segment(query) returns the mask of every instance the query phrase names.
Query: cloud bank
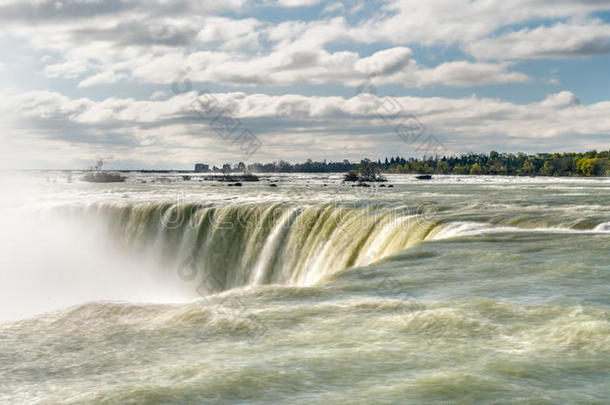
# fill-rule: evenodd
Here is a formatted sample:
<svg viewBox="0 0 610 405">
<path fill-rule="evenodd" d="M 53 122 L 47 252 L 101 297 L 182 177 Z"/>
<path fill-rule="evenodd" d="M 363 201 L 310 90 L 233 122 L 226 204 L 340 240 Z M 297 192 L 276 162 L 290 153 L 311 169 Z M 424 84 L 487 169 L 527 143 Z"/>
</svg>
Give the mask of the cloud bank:
<svg viewBox="0 0 610 405">
<path fill-rule="evenodd" d="M 0 3 L 1 42 L 8 54 L 23 53 L 22 58 L 0 60 L 0 68 L 9 78 L 1 91 L 2 139 L 7 161 L 18 152 L 23 165 L 68 167 L 102 155 L 112 156 L 117 165 L 190 167 L 193 160 L 236 161 L 233 151 L 192 111 L 198 89 L 211 88 L 224 112 L 254 132 L 264 143 L 254 160 L 322 158 L 335 159 L 384 156 L 390 152 L 413 156 L 417 151 L 397 137 L 391 123 L 379 116 L 379 106 L 393 104 L 397 119 L 414 115 L 453 153 L 494 149 L 533 152 L 547 150 L 576 150 L 607 147 L 610 137 L 609 102 L 578 103 L 578 92 L 561 87 L 564 72 L 548 64 L 557 61 L 602 58 L 610 53 L 610 24 L 602 17 L 610 8 L 610 3 L 601 1 L 557 1 L 379 0 L 368 2 L 312 0 L 135 1 L 105 0 L 11 0 Z M 539 88 L 535 101 L 518 102 L 505 99 L 512 86 Z M 170 89 L 176 78 L 189 79 L 192 90 L 176 95 Z M 133 86 L 134 96 L 107 95 L 118 86 Z M 356 95 L 363 87 L 375 95 Z"/>
</svg>

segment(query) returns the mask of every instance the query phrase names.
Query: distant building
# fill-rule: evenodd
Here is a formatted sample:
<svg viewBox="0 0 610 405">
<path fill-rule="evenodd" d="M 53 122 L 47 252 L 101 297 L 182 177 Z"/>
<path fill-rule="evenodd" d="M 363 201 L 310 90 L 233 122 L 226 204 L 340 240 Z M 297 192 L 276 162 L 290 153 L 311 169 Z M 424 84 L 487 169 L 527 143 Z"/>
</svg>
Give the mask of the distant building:
<svg viewBox="0 0 610 405">
<path fill-rule="evenodd" d="M 197 163 L 196 165 L 195 163 L 195 167 L 194 171 L 197 172 L 209 172 L 209 165 L 201 163 Z"/>
</svg>

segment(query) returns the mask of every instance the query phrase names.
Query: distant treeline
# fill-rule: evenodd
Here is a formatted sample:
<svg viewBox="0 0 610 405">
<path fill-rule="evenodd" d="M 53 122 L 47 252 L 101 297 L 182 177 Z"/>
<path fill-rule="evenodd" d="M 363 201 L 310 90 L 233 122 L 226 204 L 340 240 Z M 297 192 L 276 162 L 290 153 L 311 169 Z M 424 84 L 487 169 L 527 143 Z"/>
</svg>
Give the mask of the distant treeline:
<svg viewBox="0 0 610 405">
<path fill-rule="evenodd" d="M 292 164 L 283 160 L 271 163 L 254 163 L 247 166 L 247 170 L 251 172 L 288 172 L 311 173 L 347 172 L 351 170 L 358 170 L 362 167 L 373 165 L 383 172 L 390 173 L 433 174 L 509 175 L 532 176 L 610 176 L 609 151 L 598 152 L 594 150 L 589 152 L 579 153 L 539 153 L 534 155 L 492 152 L 488 154 L 464 154 L 460 156 L 412 158 L 406 159 L 399 156 L 375 161 L 364 159 L 358 163 L 344 160 L 340 162 L 314 161 L 310 159 L 303 163 Z M 212 171 L 245 171 L 246 165 L 241 162 L 233 167 L 227 163 L 221 168 L 214 167 Z"/>
</svg>

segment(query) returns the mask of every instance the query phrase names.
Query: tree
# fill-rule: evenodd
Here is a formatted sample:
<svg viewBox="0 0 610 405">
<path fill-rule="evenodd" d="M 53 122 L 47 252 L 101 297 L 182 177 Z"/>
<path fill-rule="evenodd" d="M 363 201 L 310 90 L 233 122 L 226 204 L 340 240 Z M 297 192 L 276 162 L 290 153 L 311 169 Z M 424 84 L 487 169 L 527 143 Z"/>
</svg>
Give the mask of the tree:
<svg viewBox="0 0 610 405">
<path fill-rule="evenodd" d="M 292 171 L 292 165 L 288 162 L 284 160 L 280 160 L 277 166 L 280 172 L 288 172 Z M 307 163 L 311 163 L 310 161 Z"/>
<path fill-rule="evenodd" d="M 595 174 L 596 168 L 597 158 L 583 158 L 577 161 L 577 168 L 580 173 L 585 176 L 589 177 Z"/>
<path fill-rule="evenodd" d="M 494 160 L 490 160 L 489 165 L 489 169 L 488 171 L 490 174 L 503 175 L 507 173 L 507 169 L 505 165 L 503 163 L 501 159 L 497 158 Z"/>
<path fill-rule="evenodd" d="M 367 181 L 372 182 L 385 181 L 386 179 L 381 175 L 380 170 L 377 166 L 369 161 L 368 163 L 360 167 L 358 172 L 359 176 L 358 180 L 362 182 Z"/>
<path fill-rule="evenodd" d="M 424 162 L 422 166 L 420 168 L 419 172 L 423 174 L 429 174 L 433 172 L 433 170 L 427 162 Z"/>
<path fill-rule="evenodd" d="M 469 173 L 472 175 L 478 175 L 482 174 L 482 169 L 480 164 L 478 163 L 474 163 L 471 167 Z"/>
<path fill-rule="evenodd" d="M 540 171 L 540 174 L 546 176 L 552 176 L 556 171 L 556 169 L 551 162 L 552 161 L 547 160 L 544 164 Z"/>
<path fill-rule="evenodd" d="M 439 161 L 437 164 L 437 172 L 442 174 L 446 174 L 449 173 L 449 166 L 447 162 L 445 161 Z"/>
<path fill-rule="evenodd" d="M 358 173 L 357 171 L 352 169 L 345 175 L 344 180 L 344 181 L 348 181 L 353 182 L 358 180 Z"/>
<path fill-rule="evenodd" d="M 518 175 L 527 176 L 525 175 L 530 175 L 534 174 L 535 170 L 535 168 L 533 164 L 529 161 L 525 161 L 522 166 L 517 172 Z"/>
<path fill-rule="evenodd" d="M 104 164 L 103 160 L 102 159 L 98 159 L 95 164 L 94 166 L 90 167 L 89 171 L 94 171 L 98 172 L 101 171 Z"/>
<path fill-rule="evenodd" d="M 455 165 L 453 171 L 455 174 L 462 175 L 468 174 L 469 170 L 468 166 L 464 165 Z"/>
</svg>

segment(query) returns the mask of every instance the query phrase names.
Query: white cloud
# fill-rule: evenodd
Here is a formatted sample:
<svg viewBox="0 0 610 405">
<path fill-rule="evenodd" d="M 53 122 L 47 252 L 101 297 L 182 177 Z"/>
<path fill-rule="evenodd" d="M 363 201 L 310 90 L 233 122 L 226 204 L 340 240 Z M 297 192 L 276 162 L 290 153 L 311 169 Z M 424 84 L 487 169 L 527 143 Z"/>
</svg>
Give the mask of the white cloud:
<svg viewBox="0 0 610 405">
<path fill-rule="evenodd" d="M 269 156 L 301 158 L 343 149 L 361 157 L 376 148 L 404 147 L 375 111 L 375 99 L 248 94 L 233 90 L 260 91 L 260 87 L 275 86 L 277 94 L 294 92 L 311 85 L 340 86 L 355 89 L 361 84 L 390 85 L 434 91 L 436 86 L 471 87 L 474 94 L 480 86 L 533 81 L 519 70 L 521 59 L 583 57 L 610 52 L 610 25 L 593 17 L 595 12 L 610 10 L 610 2 L 595 0 L 484 0 L 384 0 L 379 2 L 303 0 L 269 0 L 153 1 L 12 0 L 0 2 L 0 19 L 3 41 L 26 41 L 22 49 L 15 48 L 13 54 L 23 55 L 24 77 L 38 75 L 32 83 L 46 80 L 40 88 L 64 88 L 70 84 L 57 78 L 73 79 L 79 89 L 66 89 L 89 98 L 71 99 L 54 92 L 5 93 L 0 108 L 9 117 L 0 136 L 32 140 L 32 148 L 60 144 L 63 152 L 89 154 L 92 150 L 107 149 L 129 161 L 161 159 L 159 153 L 172 150 L 175 162 L 200 147 L 223 155 L 226 146 L 192 114 L 193 93 L 170 97 L 170 84 L 189 68 L 188 79 L 208 83 L 219 91 L 217 98 L 229 111 L 265 138 Z M 397 99 L 406 110 L 415 114 L 456 150 L 470 150 L 490 142 L 513 147 L 521 142 L 533 150 L 551 145 L 572 145 L 571 149 L 593 147 L 608 140 L 608 102 L 580 105 L 574 93 L 558 92 L 538 102 L 524 105 L 488 98 L 405 97 Z M 156 92 L 147 100 L 110 98 L 100 101 L 107 85 L 121 82 L 162 84 L 168 93 Z M 558 87 L 561 72 L 553 71 L 535 79 Z M 316 146 L 293 153 L 289 142 Z M 11 73 L 19 70 L 19 63 L 7 58 Z M 265 12 L 273 6 L 287 8 L 273 15 Z M 302 16 L 291 20 L 275 21 L 281 15 Z M 440 49 L 436 58 L 423 57 Z"/>
<path fill-rule="evenodd" d="M 385 75 L 394 73 L 404 68 L 408 64 L 412 57 L 412 52 L 409 48 L 401 47 L 397 47 L 377 52 L 369 57 L 362 58 L 355 63 L 355 68 L 356 70 L 369 75 Z"/>
<path fill-rule="evenodd" d="M 163 91 L 156 91 L 150 96 L 150 100 L 160 100 L 165 99 L 169 97 L 169 95 L 167 92 Z"/>
<path fill-rule="evenodd" d="M 247 0 L 221 0 L 193 1 L 141 0 L 119 1 L 83 0 L 5 0 L 0 3 L 0 20 L 19 22 L 27 21 L 32 22 L 50 21 L 62 24 L 66 21 L 101 16 L 113 16 L 129 14 L 140 15 L 144 17 L 189 15 L 216 13 L 226 11 L 240 11 L 247 5 Z"/>
<path fill-rule="evenodd" d="M 407 87 L 422 87 L 436 85 L 463 87 L 526 81 L 528 77 L 521 73 L 508 71 L 510 64 L 473 63 L 469 62 L 447 62 L 431 68 L 416 63 L 409 48 L 399 47 L 382 50 L 366 57 L 360 57 L 356 52 L 346 51 L 329 52 L 321 49 L 295 46 L 282 48 L 267 55 L 250 57 L 239 53 L 216 52 L 166 53 L 160 56 L 142 55 L 137 59 L 108 66 L 105 70 L 81 81 L 79 87 L 111 83 L 125 79 L 128 71 L 131 78 L 141 82 L 169 84 L 186 69 L 191 69 L 188 77 L 190 81 L 208 82 L 236 87 L 244 86 L 275 85 L 286 86 L 308 84 L 336 84 L 349 87 L 355 87 L 372 77 L 374 84 L 397 84 Z"/>
<path fill-rule="evenodd" d="M 306 7 L 315 5 L 325 0 L 278 0 L 277 3 L 279 6 L 288 7 Z"/>
<path fill-rule="evenodd" d="M 434 135 L 452 152 L 482 151 L 487 149 L 514 150 L 515 145 L 525 151 L 557 150 L 551 146 L 566 143 L 574 150 L 605 147 L 610 131 L 610 101 L 582 106 L 571 92 L 551 94 L 543 101 L 526 104 L 516 104 L 495 99 L 472 97 L 463 98 L 419 97 L 381 98 L 370 95 L 355 96 L 347 99 L 340 97 L 307 97 L 299 95 L 272 96 L 263 94 L 221 93 L 213 95 L 218 107 L 227 116 L 240 120 L 242 127 L 251 129 L 263 142 L 262 152 L 267 144 L 273 151 L 273 155 L 295 160 L 323 156 L 334 150 L 333 158 L 375 156 L 377 149 L 391 147 L 406 155 L 415 153 L 417 145 L 403 142 L 393 129 L 413 113 L 426 126 L 428 135 Z M 20 123 L 2 135 L 11 138 L 17 136 L 54 142 L 63 148 L 75 148 L 74 159 L 80 152 L 102 149 L 111 154 L 127 154 L 129 158 L 144 162 L 164 157 L 163 144 L 172 149 L 178 160 L 181 152 L 203 147 L 218 151 L 223 158 L 231 159 L 231 144 L 217 135 L 194 109 L 201 111 L 195 91 L 158 101 L 111 98 L 98 102 L 87 99 L 70 99 L 57 93 L 45 92 L 3 92 L 0 110 L 13 117 Z M 293 142 L 308 144 L 307 148 L 295 148 Z M 338 156 L 336 150 L 350 151 L 348 156 Z M 181 162 L 189 167 L 191 153 Z M 388 105 L 394 109 L 392 115 L 387 115 Z M 206 103 L 206 95 L 198 99 Z"/>
<path fill-rule="evenodd" d="M 346 9 L 345 8 L 343 4 L 339 2 L 331 2 L 326 5 L 322 11 L 322 14 L 327 14 L 336 12 L 342 10 Z"/>
<path fill-rule="evenodd" d="M 351 14 L 357 13 L 363 10 L 365 6 L 365 4 L 363 1 L 359 1 L 357 4 L 353 5 L 350 9 L 350 13 L 353 13 Z"/>
<path fill-rule="evenodd" d="M 465 45 L 465 49 L 474 56 L 480 59 L 527 59 L 560 58 L 610 53 L 610 25 L 598 23 L 583 25 L 578 25 L 559 23 L 549 27 L 545 26 L 540 26 L 532 29 L 528 28 L 508 33 L 498 37 L 481 39 Z"/>
<path fill-rule="evenodd" d="M 577 1 L 565 0 L 514 0 L 509 2 L 501 0 L 475 1 L 465 0 L 390 0 L 381 11 L 359 27 L 353 29 L 353 36 L 363 42 L 386 41 L 393 43 L 420 43 L 426 45 L 442 43 L 447 44 L 467 44 L 485 37 L 502 27 L 542 19 L 583 18 L 595 11 L 610 10 L 610 3 L 602 1 L 590 0 Z"/>
<path fill-rule="evenodd" d="M 523 73 L 507 71 L 508 65 L 504 64 L 473 63 L 462 61 L 449 62 L 436 66 L 435 68 L 422 70 L 416 73 L 413 84 L 418 87 L 423 87 L 429 85 L 440 85 L 462 87 L 481 86 L 495 84 L 525 82 L 529 80 L 529 77 Z"/>
<path fill-rule="evenodd" d="M 562 92 L 549 95 L 545 100 L 540 103 L 541 106 L 553 108 L 566 108 L 576 106 L 580 104 L 580 102 L 576 96 L 572 93 L 568 91 L 562 91 Z"/>
<path fill-rule="evenodd" d="M 232 50 L 240 50 L 238 49 L 253 50 L 260 47 L 259 41 L 261 34 L 260 29 L 264 24 L 254 18 L 237 19 L 239 20 L 220 17 L 210 17 L 201 20 L 201 28 L 197 35 L 197 41 L 204 43 L 217 42 L 221 43 L 221 49 Z"/>
<path fill-rule="evenodd" d="M 128 77 L 125 73 L 120 73 L 116 71 L 111 69 L 112 70 L 106 70 L 100 73 L 90 76 L 83 80 L 79 82 L 78 87 L 86 87 L 100 85 L 110 84 L 115 83 Z"/>
<path fill-rule="evenodd" d="M 471 62 L 463 60 L 445 61 L 431 68 L 418 65 L 411 54 L 406 55 L 407 44 L 459 44 L 478 59 L 510 59 L 574 56 L 610 51 L 608 26 L 586 18 L 588 13 L 610 7 L 592 0 L 576 3 L 565 0 L 554 2 L 517 0 L 513 2 L 472 2 L 467 0 L 387 1 L 381 9 L 352 26 L 342 17 L 305 21 L 285 21 L 276 25 L 250 17 L 239 18 L 212 15 L 223 10 L 243 10 L 244 1 L 212 2 L 205 6 L 182 3 L 170 4 L 160 0 L 146 4 L 138 2 L 117 5 L 113 13 L 97 4 L 88 4 L 81 10 L 75 6 L 76 0 L 66 1 L 60 17 L 49 2 L 41 0 L 35 9 L 32 2 L 4 4 L 5 11 L 18 17 L 6 23 L 10 34 L 28 37 L 33 49 L 57 51 L 62 57 L 43 66 L 42 71 L 49 78 L 80 78 L 79 87 L 116 83 L 121 80 L 135 80 L 141 82 L 164 83 L 194 62 L 194 79 L 234 86 L 325 84 L 355 85 L 369 74 L 378 74 L 377 82 L 419 88 L 433 85 L 464 86 L 522 82 L 528 79 L 523 73 L 509 71 L 509 65 Z M 500 28 L 538 18 L 569 18 L 572 22 L 506 32 L 498 37 L 488 37 Z M 368 56 L 361 55 L 350 47 L 342 48 L 337 45 L 378 42 L 395 44 Z M 300 6 L 318 4 L 317 0 L 283 0 L 282 6 Z M 327 10 L 340 8 L 343 3 L 329 2 Z M 393 66 L 373 66 L 380 63 L 391 63 L 388 58 L 396 58 Z M 80 17 L 69 19 L 65 14 L 67 9 Z M 29 19 L 38 21 L 35 27 L 22 22 Z M 205 17 L 194 12 L 207 10 Z M 136 11 L 146 14 L 145 21 Z M 29 10 L 34 14 L 21 15 Z"/>
</svg>

